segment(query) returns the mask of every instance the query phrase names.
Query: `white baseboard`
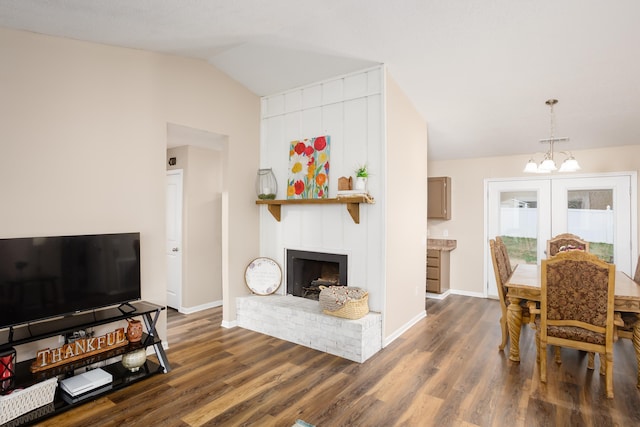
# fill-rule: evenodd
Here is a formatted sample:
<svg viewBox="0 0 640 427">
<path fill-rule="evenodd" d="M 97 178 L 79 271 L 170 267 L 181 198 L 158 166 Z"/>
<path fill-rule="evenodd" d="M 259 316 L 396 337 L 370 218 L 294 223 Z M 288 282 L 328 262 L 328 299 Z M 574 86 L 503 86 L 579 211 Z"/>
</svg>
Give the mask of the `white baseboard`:
<svg viewBox="0 0 640 427">
<path fill-rule="evenodd" d="M 237 320 L 229 321 L 225 321 L 223 320 L 221 324 L 222 327 L 227 328 L 233 328 L 237 326 L 238 326 Z"/>
<path fill-rule="evenodd" d="M 424 318 L 425 318 L 427 314 L 425 309 L 421 312 L 412 319 L 400 328 L 396 330 L 393 334 L 383 340 L 382 346 L 385 347 L 394 341 L 419 321 Z"/>
<path fill-rule="evenodd" d="M 450 289 L 451 294 L 461 295 L 466 296 L 481 298 L 486 298 L 486 296 L 482 293 L 474 292 L 459 290 Z"/>
<path fill-rule="evenodd" d="M 217 307 L 222 306 L 223 302 L 222 300 L 217 300 L 219 301 L 215 301 L 208 303 L 192 307 L 184 308 L 186 307 L 181 307 L 178 311 L 182 314 L 190 314 L 208 309 Z"/>
<path fill-rule="evenodd" d="M 434 299 L 443 300 L 451 293 L 451 290 L 448 290 L 443 293 L 439 294 L 427 292 L 425 296 L 426 296 L 426 298 Z"/>
</svg>

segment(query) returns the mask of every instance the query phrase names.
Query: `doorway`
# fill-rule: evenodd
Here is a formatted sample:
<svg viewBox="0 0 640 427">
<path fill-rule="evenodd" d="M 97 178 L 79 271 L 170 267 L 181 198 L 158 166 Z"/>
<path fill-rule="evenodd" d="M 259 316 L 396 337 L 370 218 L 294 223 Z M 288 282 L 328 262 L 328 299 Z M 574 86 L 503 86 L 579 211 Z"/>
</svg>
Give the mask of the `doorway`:
<svg viewBox="0 0 640 427">
<path fill-rule="evenodd" d="M 557 176 L 528 179 L 486 180 L 487 202 L 486 241 L 500 235 L 506 243 L 512 265 L 521 263 L 540 264 L 540 260 L 546 257 L 546 242 L 553 236 L 563 233 L 573 233 L 590 242 L 590 250 L 606 261 L 615 263 L 618 270 L 631 274 L 637 254 L 636 172 L 565 177 Z M 497 298 L 497 291 L 488 242 L 485 247 L 486 296 Z"/>
<path fill-rule="evenodd" d="M 227 215 L 228 206 L 223 203 L 226 186 L 228 147 L 227 137 L 209 132 L 172 124 L 167 125 L 167 167 L 168 173 L 179 169 L 183 171 L 183 196 L 174 196 L 182 202 L 182 226 L 172 224 L 177 214 L 167 213 L 167 238 L 170 239 L 174 227 L 180 227 L 181 235 L 181 242 L 167 242 L 168 275 L 167 292 L 167 305 L 177 309 L 180 313 L 187 314 L 222 305 L 224 284 L 223 269 L 224 254 L 228 249 L 228 237 L 223 232 Z M 177 263 L 181 259 L 181 268 L 174 268 L 173 263 Z M 180 283 L 179 289 L 172 288 L 174 283 Z M 167 203 L 173 197 L 168 190 Z"/>
</svg>

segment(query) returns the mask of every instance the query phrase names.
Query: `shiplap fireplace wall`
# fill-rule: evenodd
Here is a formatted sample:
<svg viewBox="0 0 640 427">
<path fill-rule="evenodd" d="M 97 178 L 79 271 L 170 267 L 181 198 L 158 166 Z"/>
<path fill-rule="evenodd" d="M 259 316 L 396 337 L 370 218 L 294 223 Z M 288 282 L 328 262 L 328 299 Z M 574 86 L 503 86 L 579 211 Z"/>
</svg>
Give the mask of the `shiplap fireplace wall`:
<svg viewBox="0 0 640 427">
<path fill-rule="evenodd" d="M 338 177 L 353 176 L 357 166 L 367 163 L 371 174 L 368 184 L 369 193 L 377 200 L 375 204 L 360 205 L 360 224 L 355 224 L 343 205 L 284 205 L 280 222 L 276 221 L 265 206 L 260 206 L 260 237 L 261 255 L 275 259 L 285 270 L 285 249 L 343 254 L 349 255 L 348 284 L 366 289 L 369 293 L 369 304 L 372 311 L 383 312 L 384 277 L 383 242 L 384 186 L 384 103 L 383 99 L 384 71 L 381 66 L 267 97 L 262 98 L 261 159 L 260 167 L 273 169 L 278 185 L 277 199 L 286 199 L 290 141 L 325 135 L 330 135 L 329 197 L 336 197 Z M 285 295 L 286 282 L 277 292 Z"/>
<path fill-rule="evenodd" d="M 369 307 L 382 322 L 366 323 L 374 326 L 385 347 L 426 315 L 424 293 L 426 279 L 425 256 L 426 252 L 427 164 L 427 127 L 424 119 L 388 72 L 383 65 L 365 70 L 263 98 L 261 112 L 260 168 L 272 168 L 278 181 L 277 199 L 286 199 L 290 142 L 328 134 L 330 140 L 329 197 L 336 197 L 338 177 L 353 175 L 356 168 L 366 162 L 370 172 L 368 188 L 376 203 L 360 205 L 360 223 L 356 225 L 344 204 L 288 204 L 281 207 L 280 221 L 275 220 L 264 205 L 258 206 L 260 218 L 260 255 L 273 258 L 286 270 L 285 249 L 348 255 L 348 284 L 366 289 L 369 293 Z M 285 283 L 278 291 L 281 299 L 313 301 L 295 297 L 283 297 L 287 288 Z M 371 341 L 370 335 L 362 333 L 363 343 Z M 362 350 L 362 358 L 376 349 Z"/>
</svg>

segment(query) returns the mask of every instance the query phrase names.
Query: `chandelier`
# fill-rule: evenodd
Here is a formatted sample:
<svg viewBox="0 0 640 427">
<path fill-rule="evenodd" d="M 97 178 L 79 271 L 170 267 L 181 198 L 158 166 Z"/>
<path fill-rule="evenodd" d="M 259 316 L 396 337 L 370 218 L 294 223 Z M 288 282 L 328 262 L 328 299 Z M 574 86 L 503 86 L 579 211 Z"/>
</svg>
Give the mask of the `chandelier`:
<svg viewBox="0 0 640 427">
<path fill-rule="evenodd" d="M 549 173 L 558 169 L 554 159 L 554 144 L 556 143 L 569 141 L 569 137 L 555 137 L 554 134 L 555 124 L 554 105 L 558 103 L 558 99 L 550 99 L 545 102 L 550 108 L 550 138 L 540 140 L 540 144 L 549 144 L 549 148 L 544 154 L 544 159 L 538 164 L 532 157 L 527 163 L 523 171 L 529 173 Z M 574 172 L 581 169 L 577 161 L 570 152 L 560 152 L 568 156 L 561 165 L 558 172 Z"/>
</svg>

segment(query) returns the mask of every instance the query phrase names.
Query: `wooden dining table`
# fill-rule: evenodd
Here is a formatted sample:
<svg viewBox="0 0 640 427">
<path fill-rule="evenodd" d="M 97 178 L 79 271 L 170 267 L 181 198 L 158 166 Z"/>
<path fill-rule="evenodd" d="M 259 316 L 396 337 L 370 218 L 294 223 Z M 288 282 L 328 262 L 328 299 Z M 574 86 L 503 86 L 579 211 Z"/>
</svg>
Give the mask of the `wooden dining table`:
<svg viewBox="0 0 640 427">
<path fill-rule="evenodd" d="M 507 309 L 507 322 L 511 341 L 509 359 L 515 362 L 520 362 L 519 346 L 520 330 L 522 323 L 522 308 L 521 304 L 522 300 L 535 301 L 541 301 L 541 266 L 533 264 L 518 264 L 514 269 L 511 276 L 505 285 L 508 289 L 507 295 L 510 303 Z M 640 320 L 640 285 L 622 271 L 616 271 L 615 282 L 615 289 L 614 310 L 619 312 L 634 313 Z M 640 322 L 636 322 L 633 332 L 633 343 L 636 355 L 638 368 L 638 388 L 640 388 Z"/>
</svg>

